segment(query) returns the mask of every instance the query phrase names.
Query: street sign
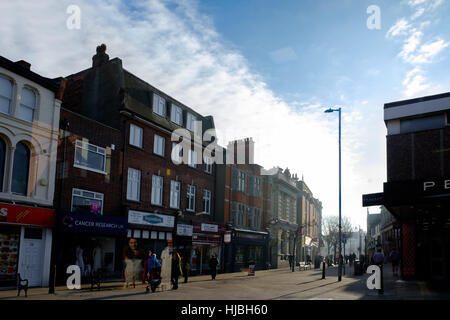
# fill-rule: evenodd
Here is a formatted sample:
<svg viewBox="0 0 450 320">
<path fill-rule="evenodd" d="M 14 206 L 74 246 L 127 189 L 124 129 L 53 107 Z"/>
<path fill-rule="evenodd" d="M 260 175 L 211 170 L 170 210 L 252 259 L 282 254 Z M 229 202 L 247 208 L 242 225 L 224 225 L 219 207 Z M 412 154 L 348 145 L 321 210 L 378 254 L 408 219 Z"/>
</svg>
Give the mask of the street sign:
<svg viewBox="0 0 450 320">
<path fill-rule="evenodd" d="M 342 243 L 346 244 L 347 239 L 345 237 L 342 239 Z"/>
</svg>

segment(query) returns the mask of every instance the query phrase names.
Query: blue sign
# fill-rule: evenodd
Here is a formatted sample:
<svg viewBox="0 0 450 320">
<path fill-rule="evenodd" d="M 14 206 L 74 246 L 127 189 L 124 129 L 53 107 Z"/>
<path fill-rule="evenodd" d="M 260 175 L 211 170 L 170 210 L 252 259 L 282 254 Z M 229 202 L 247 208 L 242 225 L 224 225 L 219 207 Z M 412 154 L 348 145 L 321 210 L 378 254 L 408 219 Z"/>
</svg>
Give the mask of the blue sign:
<svg viewBox="0 0 450 320">
<path fill-rule="evenodd" d="M 343 242 L 345 244 L 347 241 L 348 240 L 344 237 L 342 240 L 342 244 Z"/>
<path fill-rule="evenodd" d="M 163 222 L 163 219 L 161 217 L 154 215 L 147 215 L 143 217 L 143 219 L 144 221 L 150 224 L 159 224 Z"/>
<path fill-rule="evenodd" d="M 68 212 L 60 211 L 57 216 L 57 229 L 61 232 L 65 232 L 84 233 L 96 235 L 105 235 L 126 236 L 127 232 L 127 220 L 125 217 L 105 216 L 101 215 L 72 212 Z"/>
</svg>

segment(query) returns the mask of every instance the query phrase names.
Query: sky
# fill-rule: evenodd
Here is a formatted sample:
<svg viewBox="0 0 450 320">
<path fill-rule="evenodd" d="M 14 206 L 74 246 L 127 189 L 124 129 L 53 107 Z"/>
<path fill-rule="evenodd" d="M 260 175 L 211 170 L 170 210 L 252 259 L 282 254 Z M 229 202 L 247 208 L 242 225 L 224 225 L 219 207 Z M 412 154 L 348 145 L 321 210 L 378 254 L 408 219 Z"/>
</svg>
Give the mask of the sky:
<svg viewBox="0 0 450 320">
<path fill-rule="evenodd" d="M 256 144 L 256 162 L 268 169 L 277 166 L 303 177 L 315 197 L 322 201 L 324 216 L 338 216 L 338 114 L 322 112 L 329 107 L 342 109 L 342 215 L 348 217 L 354 225 L 365 229 L 367 209 L 362 207 L 362 194 L 381 192 L 386 178 L 386 129 L 383 119 L 383 107 L 385 103 L 450 91 L 449 55 L 450 5 L 448 0 L 282 0 L 204 0 L 200 1 L 144 0 L 119 1 L 59 0 L 52 1 L 0 0 L 0 55 L 14 61 L 25 60 L 31 63 L 33 71 L 50 78 L 69 75 L 90 67 L 96 46 L 105 42 L 109 57 L 122 59 L 124 68 L 200 113 L 213 116 L 222 146 L 231 140 L 252 137 Z M 378 207 L 370 208 L 371 213 L 379 212 Z"/>
</svg>

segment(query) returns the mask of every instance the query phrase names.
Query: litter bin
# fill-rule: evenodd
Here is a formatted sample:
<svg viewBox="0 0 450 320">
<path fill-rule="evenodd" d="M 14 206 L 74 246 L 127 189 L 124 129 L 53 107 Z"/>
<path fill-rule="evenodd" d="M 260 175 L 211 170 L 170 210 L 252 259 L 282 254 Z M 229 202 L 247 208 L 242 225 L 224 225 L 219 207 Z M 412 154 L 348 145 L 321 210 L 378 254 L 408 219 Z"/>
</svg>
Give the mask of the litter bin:
<svg viewBox="0 0 450 320">
<path fill-rule="evenodd" d="M 249 264 L 248 272 L 248 276 L 254 276 L 255 274 L 255 264 Z"/>
<path fill-rule="evenodd" d="M 357 276 L 361 275 L 363 274 L 363 270 L 361 262 L 359 260 L 355 260 L 354 265 L 354 275 Z"/>
</svg>

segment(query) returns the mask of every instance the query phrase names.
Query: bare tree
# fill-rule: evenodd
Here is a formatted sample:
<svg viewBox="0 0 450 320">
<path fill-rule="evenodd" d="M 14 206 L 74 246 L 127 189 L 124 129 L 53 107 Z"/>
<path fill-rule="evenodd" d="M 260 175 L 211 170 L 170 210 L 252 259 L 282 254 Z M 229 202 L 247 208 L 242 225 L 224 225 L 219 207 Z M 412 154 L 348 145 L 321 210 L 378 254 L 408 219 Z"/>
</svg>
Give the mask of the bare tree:
<svg viewBox="0 0 450 320">
<path fill-rule="evenodd" d="M 334 253 L 334 259 L 336 259 L 337 255 L 336 253 L 339 247 L 339 216 L 330 216 L 328 217 L 324 217 L 322 221 L 322 228 L 323 236 L 328 245 L 328 255 L 330 252 L 330 246 L 333 247 Z M 342 238 L 349 238 L 351 235 L 353 229 L 349 218 L 345 217 L 342 217 L 341 222 L 341 234 Z"/>
</svg>

